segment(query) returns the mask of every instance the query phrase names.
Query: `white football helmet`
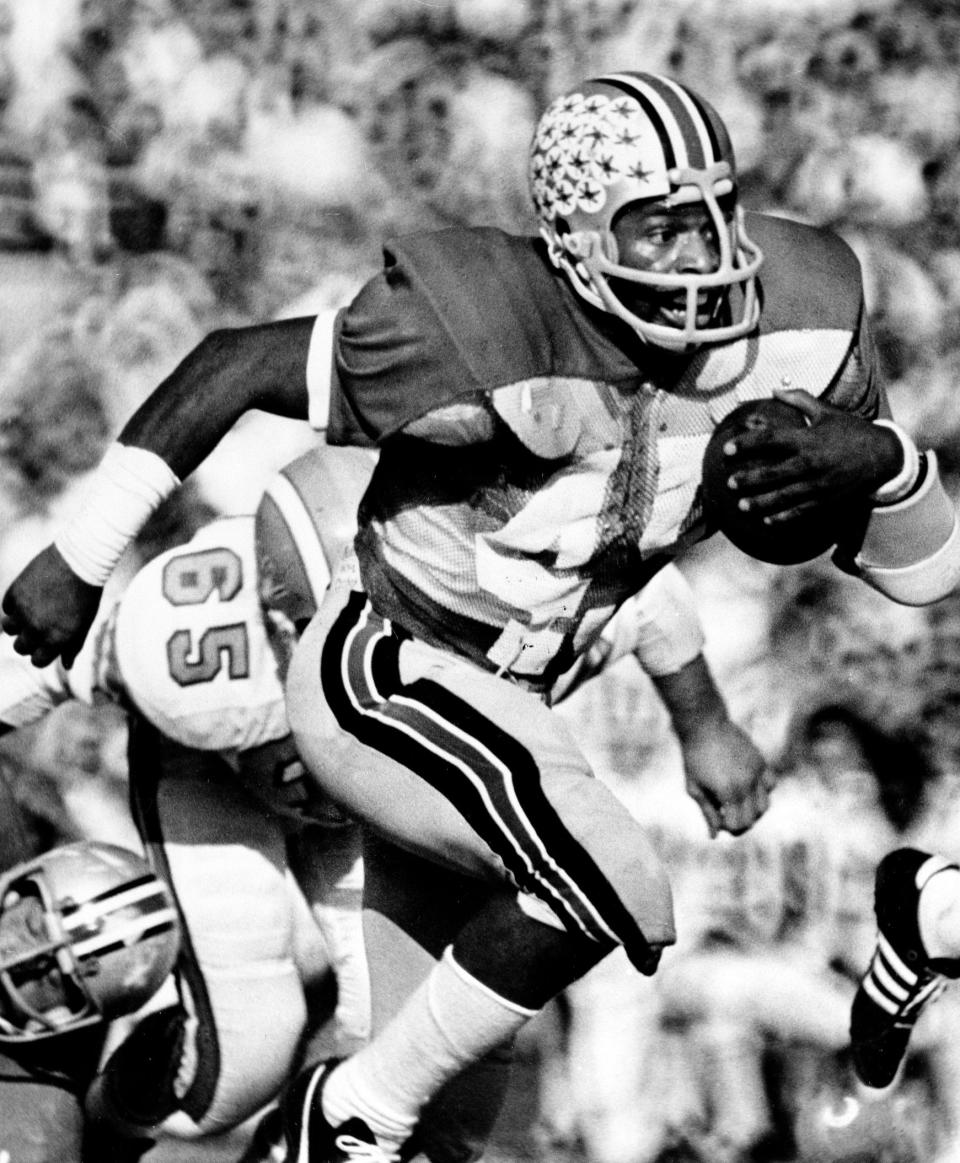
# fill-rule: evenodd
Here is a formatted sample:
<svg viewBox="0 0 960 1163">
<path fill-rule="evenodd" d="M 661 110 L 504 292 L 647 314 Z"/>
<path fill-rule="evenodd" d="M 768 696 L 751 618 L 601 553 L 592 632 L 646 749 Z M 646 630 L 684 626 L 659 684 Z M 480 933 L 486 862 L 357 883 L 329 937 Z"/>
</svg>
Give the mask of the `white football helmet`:
<svg viewBox="0 0 960 1163">
<path fill-rule="evenodd" d="M 180 947 L 180 925 L 172 893 L 140 856 L 114 845 L 85 841 L 59 846 L 0 875 L 0 1044 L 34 1042 L 137 1011 L 156 991 L 173 969 Z"/>
<path fill-rule="evenodd" d="M 309 451 L 285 466 L 268 484 L 255 514 L 255 541 L 260 599 L 269 637 L 283 681 L 297 640 L 318 608 L 335 572 L 356 567 L 353 544 L 358 524 L 358 508 L 378 458 L 375 450 L 346 446 L 329 446 Z"/>
<path fill-rule="evenodd" d="M 346 446 L 312 450 L 287 465 L 269 482 L 256 512 L 255 536 L 261 601 L 267 610 L 279 612 L 298 630 L 302 630 L 318 608 L 333 573 L 351 553 L 358 522 L 357 511 L 376 463 L 376 451 Z"/>
<path fill-rule="evenodd" d="M 724 341 L 748 334 L 757 326 L 761 309 L 754 282 L 764 256 L 744 230 L 742 209 L 735 207 L 732 224 L 725 219 L 718 199 L 737 194 L 735 160 L 728 132 L 717 112 L 694 91 L 662 75 L 626 71 L 594 78 L 552 102 L 540 120 L 531 146 L 530 171 L 531 192 L 551 261 L 566 273 L 577 293 L 589 303 L 622 319 L 646 341 L 673 350 L 684 350 L 702 343 Z M 717 270 L 707 273 L 655 273 L 621 265 L 612 228 L 618 214 L 633 202 L 664 199 L 671 206 L 702 201 L 714 225 L 720 252 Z M 609 283 L 612 276 L 671 296 L 685 291 L 685 318 L 682 326 L 648 322 L 629 309 Z M 697 294 L 723 287 L 726 309 L 707 324 L 697 324 Z M 730 291 L 737 286 L 743 292 L 734 304 Z"/>
</svg>

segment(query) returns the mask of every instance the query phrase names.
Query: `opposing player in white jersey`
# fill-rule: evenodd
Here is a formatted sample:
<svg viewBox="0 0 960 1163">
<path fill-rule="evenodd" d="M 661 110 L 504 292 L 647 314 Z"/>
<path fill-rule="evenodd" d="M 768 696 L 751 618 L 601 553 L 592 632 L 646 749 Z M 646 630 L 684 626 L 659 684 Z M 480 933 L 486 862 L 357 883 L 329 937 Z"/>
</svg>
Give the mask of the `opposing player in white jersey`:
<svg viewBox="0 0 960 1163">
<path fill-rule="evenodd" d="M 282 684 L 258 591 L 253 516 L 214 521 L 186 544 L 166 552 L 143 568 L 101 622 L 69 672 L 58 664 L 38 671 L 4 646 L 0 655 L 0 723 L 9 728 L 29 725 L 67 699 L 118 701 L 130 711 L 129 760 L 133 809 L 151 862 L 174 888 L 183 920 L 184 950 L 167 1004 L 146 1016 L 114 1054 L 90 1091 L 89 1112 L 94 1127 L 126 1132 L 145 1149 L 159 1125 L 181 1136 L 200 1135 L 235 1127 L 271 1100 L 297 1061 L 308 1026 L 308 989 L 332 968 L 338 981 L 333 1047 L 353 1047 L 366 1036 L 369 1011 L 359 909 L 361 874 L 356 828 L 313 788 L 307 789 L 287 729 Z M 270 527 L 322 592 L 328 577 L 325 552 L 337 556 L 331 518 L 322 543 L 311 525 L 289 531 L 277 515 Z M 11 1116 L 0 1131 L 0 1149 L 20 1119 Z"/>
</svg>

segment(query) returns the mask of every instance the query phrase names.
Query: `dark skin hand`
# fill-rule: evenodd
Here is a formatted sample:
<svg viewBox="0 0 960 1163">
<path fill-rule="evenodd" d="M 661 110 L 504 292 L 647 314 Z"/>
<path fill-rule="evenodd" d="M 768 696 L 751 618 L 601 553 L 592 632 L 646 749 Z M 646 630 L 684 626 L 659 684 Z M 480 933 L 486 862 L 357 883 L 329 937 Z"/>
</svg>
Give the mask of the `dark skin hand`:
<svg viewBox="0 0 960 1163">
<path fill-rule="evenodd" d="M 28 655 L 35 666 L 44 667 L 60 656 L 69 668 L 79 651 L 98 610 L 102 589 L 88 584 L 74 576 L 56 548 L 50 544 L 31 561 L 18 578 L 19 600 L 8 591 L 4 599 L 0 625 L 4 632 L 14 637 L 13 649 L 19 654 Z M 43 637 L 29 629 L 34 617 L 48 619 Z"/>
<path fill-rule="evenodd" d="M 888 429 L 820 401 L 803 390 L 777 391 L 776 397 L 801 411 L 808 419 L 807 427 L 778 430 L 755 429 L 730 440 L 723 448 L 730 465 L 729 487 L 741 496 L 740 508 L 760 515 L 770 525 L 829 503 L 862 501 L 901 470 L 904 456 L 896 435 Z"/>
</svg>

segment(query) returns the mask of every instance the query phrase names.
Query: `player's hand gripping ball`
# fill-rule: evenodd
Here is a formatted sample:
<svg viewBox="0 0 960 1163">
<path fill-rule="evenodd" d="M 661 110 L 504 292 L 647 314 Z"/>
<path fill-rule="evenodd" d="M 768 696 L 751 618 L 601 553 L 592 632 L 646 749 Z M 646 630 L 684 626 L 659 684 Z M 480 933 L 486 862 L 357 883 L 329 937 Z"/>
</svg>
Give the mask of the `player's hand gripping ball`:
<svg viewBox="0 0 960 1163">
<path fill-rule="evenodd" d="M 704 453 L 702 477 L 704 512 L 712 533 L 719 530 L 740 550 L 758 560 L 783 565 L 809 561 L 824 553 L 837 543 L 843 530 L 843 512 L 826 511 L 823 507 L 793 515 L 787 519 L 768 524 L 757 514 L 739 508 L 740 494 L 729 488 L 728 479 L 736 467 L 741 467 L 743 462 L 724 454 L 724 446 L 731 438 L 757 428 L 777 429 L 803 427 L 806 422 L 803 413 L 781 400 L 764 399 L 741 404 L 726 416 L 712 434 Z"/>
</svg>

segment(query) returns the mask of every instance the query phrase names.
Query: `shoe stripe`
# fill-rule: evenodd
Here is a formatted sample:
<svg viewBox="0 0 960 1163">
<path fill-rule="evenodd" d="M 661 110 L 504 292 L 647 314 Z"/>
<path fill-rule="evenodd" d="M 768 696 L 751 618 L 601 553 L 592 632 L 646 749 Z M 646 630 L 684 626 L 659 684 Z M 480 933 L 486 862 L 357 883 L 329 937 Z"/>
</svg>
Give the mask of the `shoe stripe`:
<svg viewBox="0 0 960 1163">
<path fill-rule="evenodd" d="M 875 980 L 878 986 L 893 999 L 899 1001 L 904 1001 L 910 996 L 912 989 L 890 971 L 886 963 L 881 958 L 876 958 L 870 968 L 870 974 Z"/>
<path fill-rule="evenodd" d="M 899 1012 L 901 1003 L 891 999 L 888 995 L 878 988 L 873 977 L 869 975 L 862 981 L 862 987 L 874 1003 L 890 1015 L 895 1015 Z"/>
<path fill-rule="evenodd" d="M 881 957 L 886 968 L 901 983 L 909 989 L 913 988 L 919 979 L 917 973 L 908 967 L 883 933 L 879 933 L 877 943 L 877 955 Z"/>
<path fill-rule="evenodd" d="M 326 1072 L 326 1065 L 321 1065 L 315 1070 L 305 1091 L 301 1113 L 301 1122 L 297 1158 L 295 1163 L 310 1163 L 310 1136 L 309 1131 L 314 1097 L 321 1080 Z"/>
</svg>

